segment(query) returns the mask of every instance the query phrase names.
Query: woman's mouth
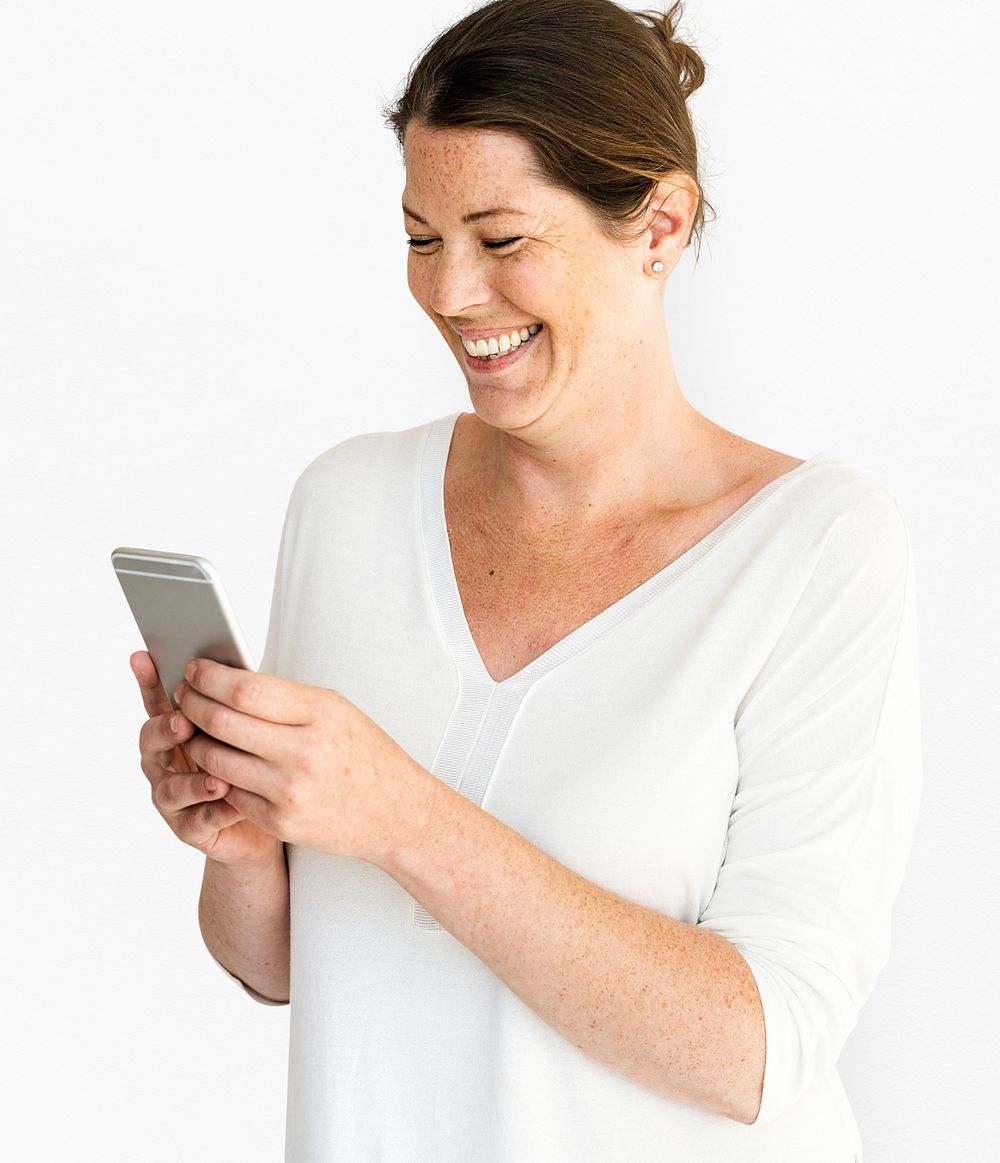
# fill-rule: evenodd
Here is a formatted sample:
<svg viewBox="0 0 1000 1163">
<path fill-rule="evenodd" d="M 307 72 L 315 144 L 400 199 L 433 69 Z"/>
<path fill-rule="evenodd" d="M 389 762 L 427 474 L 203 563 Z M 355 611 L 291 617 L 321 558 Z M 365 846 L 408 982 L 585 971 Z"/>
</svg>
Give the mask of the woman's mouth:
<svg viewBox="0 0 1000 1163">
<path fill-rule="evenodd" d="M 543 325 L 539 323 L 507 333 L 476 341 L 463 339 L 466 365 L 475 371 L 490 373 L 502 370 L 520 359 L 526 350 L 531 347 L 536 337 L 543 329 Z"/>
</svg>

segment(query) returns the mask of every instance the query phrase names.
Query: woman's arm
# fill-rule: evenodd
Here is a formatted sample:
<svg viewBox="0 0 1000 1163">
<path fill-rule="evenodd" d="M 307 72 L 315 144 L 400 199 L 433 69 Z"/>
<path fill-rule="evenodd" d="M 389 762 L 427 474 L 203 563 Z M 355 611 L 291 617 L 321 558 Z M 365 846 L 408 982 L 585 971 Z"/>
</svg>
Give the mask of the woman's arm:
<svg viewBox="0 0 1000 1163">
<path fill-rule="evenodd" d="M 633 904 L 574 873 L 426 770 L 340 693 L 198 659 L 186 669 L 187 682 L 176 695 L 185 715 L 204 730 L 186 746 L 200 769 L 232 785 L 224 798 L 245 818 L 289 843 L 367 860 L 386 871 L 552 1027 L 599 1061 L 657 1091 L 746 1123 L 754 1121 L 762 1096 L 765 1028 L 754 979 L 740 951 L 722 936 Z M 242 878 L 212 870 L 203 911 L 208 947 L 235 974 L 271 999 L 288 996 L 286 878 Z"/>
<path fill-rule="evenodd" d="M 283 843 L 276 841 L 274 851 L 266 862 L 249 866 L 226 864 L 206 859 L 199 905 L 199 922 L 206 946 L 215 959 L 263 1002 L 286 1003 L 289 997 L 289 882 Z"/>
<path fill-rule="evenodd" d="M 426 771 L 427 822 L 416 843 L 394 850 L 381 866 L 549 1025 L 590 1055 L 650 1089 L 748 1124 L 754 1122 L 761 1100 L 765 1052 L 764 1018 L 754 979 L 741 953 L 723 937 L 628 901 L 579 876 Z"/>
<path fill-rule="evenodd" d="M 140 730 L 141 767 L 150 782 L 154 805 L 180 840 L 207 854 L 198 916 L 208 952 L 259 1001 L 279 1004 L 288 997 L 289 965 L 289 903 L 288 876 L 283 843 L 243 818 L 221 798 L 229 785 L 211 780 L 184 749 L 199 746 L 194 724 L 183 715 L 175 715 L 150 654 L 140 650 L 129 658 L 149 717 Z"/>
</svg>

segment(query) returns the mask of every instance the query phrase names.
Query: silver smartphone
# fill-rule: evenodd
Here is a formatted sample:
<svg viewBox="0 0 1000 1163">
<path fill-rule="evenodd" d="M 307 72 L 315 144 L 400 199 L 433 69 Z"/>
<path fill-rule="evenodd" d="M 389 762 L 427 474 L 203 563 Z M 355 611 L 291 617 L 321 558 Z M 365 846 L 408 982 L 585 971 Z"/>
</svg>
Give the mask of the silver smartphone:
<svg viewBox="0 0 1000 1163">
<path fill-rule="evenodd" d="M 147 649 L 153 660 L 168 698 L 176 710 L 172 692 L 184 680 L 183 669 L 192 658 L 201 657 L 249 670 L 257 670 L 215 565 L 201 556 L 124 547 L 112 551 L 111 561 Z"/>
</svg>

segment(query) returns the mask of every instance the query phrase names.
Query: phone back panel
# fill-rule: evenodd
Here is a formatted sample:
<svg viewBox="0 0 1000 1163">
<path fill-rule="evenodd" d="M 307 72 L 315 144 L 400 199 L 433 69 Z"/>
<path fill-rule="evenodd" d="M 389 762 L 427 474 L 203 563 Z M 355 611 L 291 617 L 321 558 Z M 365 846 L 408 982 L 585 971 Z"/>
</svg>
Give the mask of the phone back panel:
<svg viewBox="0 0 1000 1163">
<path fill-rule="evenodd" d="M 173 690 L 183 679 L 184 666 L 193 658 L 202 657 L 250 670 L 256 669 L 243 635 L 221 583 L 217 570 L 207 559 L 193 555 L 120 547 L 112 552 L 112 563 L 148 651 L 153 659 L 167 695 L 174 707 Z"/>
</svg>

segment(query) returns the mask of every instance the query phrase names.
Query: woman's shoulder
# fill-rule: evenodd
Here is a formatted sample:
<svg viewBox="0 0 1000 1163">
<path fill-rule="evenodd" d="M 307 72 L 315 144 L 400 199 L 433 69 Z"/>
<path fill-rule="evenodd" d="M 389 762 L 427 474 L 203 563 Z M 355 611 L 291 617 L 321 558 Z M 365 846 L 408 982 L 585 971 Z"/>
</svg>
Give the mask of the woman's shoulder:
<svg viewBox="0 0 1000 1163">
<path fill-rule="evenodd" d="M 788 569 L 800 569 L 805 577 L 813 577 L 819 565 L 822 576 L 830 574 L 837 585 L 849 585 L 862 578 L 875 589 L 897 583 L 910 558 L 910 537 L 907 523 L 894 494 L 884 478 L 838 454 L 822 450 L 800 458 L 747 441 L 736 451 L 736 463 L 745 465 L 746 493 L 756 514 L 750 532 L 757 546 L 775 569 L 775 561 L 784 562 Z"/>
<path fill-rule="evenodd" d="M 895 496 L 883 479 L 836 454 L 821 450 L 806 456 L 797 456 L 735 437 L 729 451 L 734 492 L 741 500 L 781 492 L 799 527 L 810 522 L 824 527 L 834 520 L 866 524 L 877 530 L 893 526 L 901 520 Z"/>
<path fill-rule="evenodd" d="M 451 417 L 439 417 L 418 425 L 398 430 L 379 430 L 353 434 L 322 451 L 305 466 L 296 481 L 294 491 L 300 493 L 331 487 L 356 489 L 368 486 L 383 488 L 395 476 L 408 476 L 418 464 L 428 437 L 436 426 L 448 421 Z"/>
<path fill-rule="evenodd" d="M 813 506 L 825 516 L 851 517 L 856 521 L 881 529 L 896 525 L 902 520 L 896 496 L 885 479 L 841 456 L 823 451 L 819 451 L 806 458 L 795 474 L 801 479 L 800 494 L 809 498 Z"/>
<path fill-rule="evenodd" d="M 774 552 L 790 564 L 797 563 L 807 584 L 836 604 L 847 601 L 846 594 L 866 591 L 873 601 L 899 591 L 912 559 L 910 529 L 895 496 L 884 480 L 839 455 L 821 451 L 803 459 L 781 490 L 784 500 L 772 508 L 767 536 L 773 539 Z"/>
</svg>

